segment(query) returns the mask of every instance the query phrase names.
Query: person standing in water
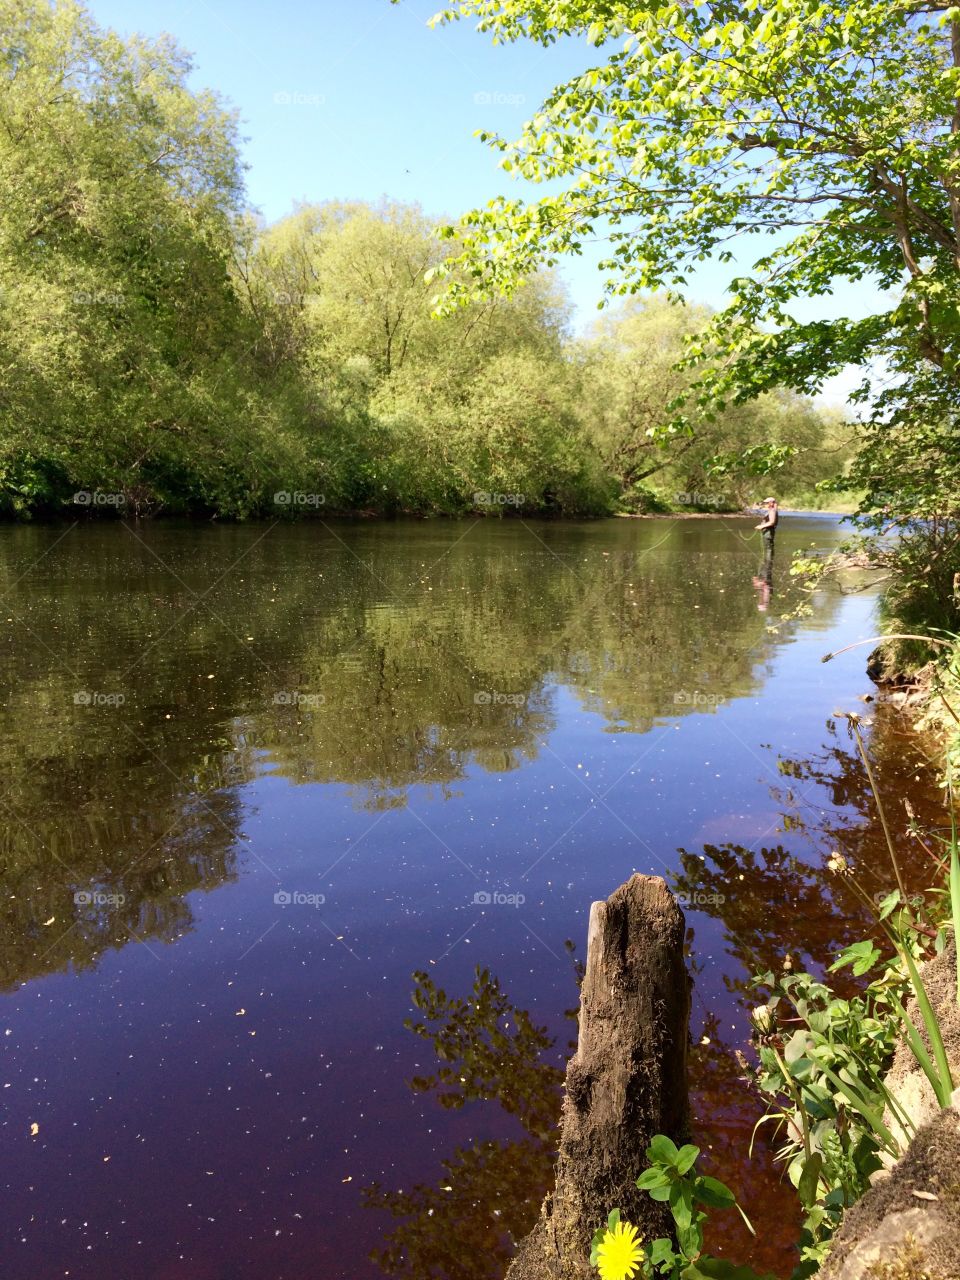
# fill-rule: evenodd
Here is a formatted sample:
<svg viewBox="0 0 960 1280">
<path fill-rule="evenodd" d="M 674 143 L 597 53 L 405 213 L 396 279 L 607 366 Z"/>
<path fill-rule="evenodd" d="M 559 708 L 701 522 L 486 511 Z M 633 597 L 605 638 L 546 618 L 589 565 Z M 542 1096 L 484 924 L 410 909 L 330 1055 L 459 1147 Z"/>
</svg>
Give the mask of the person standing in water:
<svg viewBox="0 0 960 1280">
<path fill-rule="evenodd" d="M 768 557 L 772 559 L 775 535 L 779 517 L 777 500 L 771 497 L 764 500 L 761 505 L 765 509 L 762 521 L 755 527 L 762 535 L 765 558 Z"/>
<path fill-rule="evenodd" d="M 763 519 L 755 528 L 761 532 L 763 545 L 763 561 L 757 576 L 753 580 L 754 587 L 758 592 L 758 608 L 762 613 L 767 611 L 772 592 L 772 574 L 775 534 L 779 517 L 777 500 L 771 496 L 761 504 L 764 509 Z"/>
</svg>

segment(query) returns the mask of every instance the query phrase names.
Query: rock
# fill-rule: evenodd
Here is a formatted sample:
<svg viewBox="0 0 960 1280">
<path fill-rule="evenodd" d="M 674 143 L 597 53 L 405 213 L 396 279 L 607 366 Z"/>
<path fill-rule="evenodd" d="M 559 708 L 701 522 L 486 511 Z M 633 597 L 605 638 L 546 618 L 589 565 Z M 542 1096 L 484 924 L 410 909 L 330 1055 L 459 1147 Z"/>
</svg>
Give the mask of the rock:
<svg viewBox="0 0 960 1280">
<path fill-rule="evenodd" d="M 683 956 L 684 917 L 662 878 L 635 875 L 605 902 L 595 902 L 591 908 L 586 971 L 581 993 L 578 1048 L 568 1065 L 555 1190 L 545 1201 L 539 1223 L 521 1245 L 506 1280 L 596 1280 L 589 1266 L 590 1240 L 615 1206 L 648 1239 L 671 1233 L 670 1210 L 636 1189 L 635 1180 L 646 1165 L 645 1150 L 653 1136 L 663 1132 L 679 1143 L 686 1138 L 688 1126 L 687 1060 L 690 983 Z"/>
<path fill-rule="evenodd" d="M 818 1275 L 818 1280 L 960 1280 L 960 1182 L 956 1179 L 960 1168 L 960 1117 L 952 1108 L 939 1112 L 934 1120 L 920 1130 L 907 1152 L 887 1177 L 850 1209 L 834 1241 L 831 1253 Z"/>
</svg>

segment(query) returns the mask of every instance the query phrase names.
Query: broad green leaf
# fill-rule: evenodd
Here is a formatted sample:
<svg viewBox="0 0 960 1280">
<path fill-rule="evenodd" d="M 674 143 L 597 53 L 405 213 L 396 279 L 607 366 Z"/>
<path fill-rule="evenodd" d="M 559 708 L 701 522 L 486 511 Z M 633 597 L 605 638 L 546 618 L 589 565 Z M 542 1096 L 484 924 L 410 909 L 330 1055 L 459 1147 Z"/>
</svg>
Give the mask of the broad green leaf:
<svg viewBox="0 0 960 1280">
<path fill-rule="evenodd" d="M 672 1167 L 676 1166 L 678 1155 L 678 1149 L 671 1139 L 665 1135 L 659 1134 L 652 1139 L 646 1153 L 647 1157 L 651 1162 Z"/>
<path fill-rule="evenodd" d="M 729 1208 L 735 1204 L 735 1196 L 723 1183 L 710 1176 L 702 1176 L 697 1179 L 694 1185 L 694 1195 L 697 1200 L 713 1208 Z"/>
<path fill-rule="evenodd" d="M 682 1175 L 688 1172 L 695 1163 L 700 1153 L 699 1148 L 688 1143 L 679 1149 L 676 1161 L 675 1167 L 678 1173 Z"/>
</svg>

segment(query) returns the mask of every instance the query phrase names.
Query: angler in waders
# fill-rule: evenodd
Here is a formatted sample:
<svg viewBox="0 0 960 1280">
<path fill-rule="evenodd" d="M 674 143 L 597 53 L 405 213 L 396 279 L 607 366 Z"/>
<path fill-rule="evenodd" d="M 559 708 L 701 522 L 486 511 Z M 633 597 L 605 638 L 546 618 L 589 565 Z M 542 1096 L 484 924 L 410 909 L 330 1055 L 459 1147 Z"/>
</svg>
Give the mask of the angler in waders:
<svg viewBox="0 0 960 1280">
<path fill-rule="evenodd" d="M 762 504 L 764 511 L 762 521 L 754 527 L 761 532 L 763 547 L 763 561 L 757 577 L 754 578 L 754 585 L 758 592 L 758 607 L 762 612 L 767 610 L 772 592 L 772 574 L 775 534 L 779 518 L 777 500 L 771 497 L 764 500 Z"/>
</svg>

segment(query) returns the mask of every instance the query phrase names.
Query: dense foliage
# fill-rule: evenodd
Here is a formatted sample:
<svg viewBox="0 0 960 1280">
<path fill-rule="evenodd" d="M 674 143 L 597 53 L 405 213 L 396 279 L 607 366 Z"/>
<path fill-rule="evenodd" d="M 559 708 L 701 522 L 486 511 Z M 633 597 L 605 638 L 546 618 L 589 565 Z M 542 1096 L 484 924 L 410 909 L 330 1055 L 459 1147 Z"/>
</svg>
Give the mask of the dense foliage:
<svg viewBox="0 0 960 1280">
<path fill-rule="evenodd" d="M 901 532 L 913 562 L 936 563 L 940 584 L 960 569 L 960 446 L 957 435 L 960 358 L 960 7 L 935 0 L 711 0 L 694 6 L 675 0 L 614 0 L 600 6 L 580 0 L 458 0 L 435 21 L 471 16 L 499 43 L 527 39 L 547 46 L 564 37 L 580 38 L 598 52 L 581 74 L 554 89 L 515 142 L 484 134 L 501 153 L 503 170 L 550 187 L 539 201 L 499 198 L 447 231 L 464 247 L 449 286 L 454 300 L 513 287 L 521 277 L 600 236 L 608 236 L 612 253 L 604 264 L 611 293 L 659 290 L 683 297 L 704 260 L 730 265 L 729 301 L 688 350 L 698 378 L 681 395 L 668 430 L 686 436 L 694 416 L 790 390 L 808 395 L 849 364 L 864 372 L 856 398 L 865 427 L 849 483 L 862 495 L 867 527 Z M 798 310 L 797 302 L 822 299 L 864 280 L 878 288 L 877 313 L 862 318 Z M 927 591 L 908 562 L 903 566 L 892 611 L 901 619 L 923 617 L 929 593 L 932 620 L 944 625 L 943 590 Z M 947 615 L 956 623 L 957 597 L 949 597 Z M 917 518 L 937 525 L 932 541 Z"/>
<path fill-rule="evenodd" d="M 234 114 L 215 96 L 188 88 L 189 58 L 170 40 L 123 39 L 99 28 L 74 0 L 0 0 L 0 175 L 5 193 L 0 225 L 0 513 L 198 511 L 230 516 L 324 510 L 590 513 L 652 504 L 724 506 L 757 496 L 749 448 L 764 437 L 784 441 L 782 487 L 803 491 L 834 470 L 834 424 L 821 420 L 806 401 L 773 393 L 755 407 L 691 422 L 696 439 L 657 445 L 648 434 L 666 419 L 673 377 L 685 333 L 707 324 L 706 313 L 675 311 L 659 301 L 624 311 L 583 342 L 571 339 L 568 304 L 548 272 L 533 272 L 509 294 L 477 298 L 443 319 L 433 317 L 434 271 L 452 262 L 465 245 L 439 238 L 418 208 L 329 203 L 303 206 L 274 226 L 262 226 L 246 207 Z"/>
<path fill-rule="evenodd" d="M 633 298 L 609 310 L 580 350 L 585 428 L 607 471 L 615 479 L 624 505 L 642 508 L 660 503 L 706 510 L 738 509 L 755 499 L 760 484 L 769 484 L 793 501 L 818 506 L 824 498 L 814 490 L 819 482 L 843 472 L 853 453 L 853 427 L 838 413 L 815 409 L 810 400 L 778 388 L 745 402 L 713 410 L 689 406 L 684 432 L 663 434 L 660 430 L 669 417 L 669 407 L 690 391 L 695 374 L 682 366 L 687 342 L 698 338 L 711 324 L 711 312 L 705 307 L 680 307 L 661 296 L 642 302 Z M 771 472 L 777 477 L 764 482 L 760 477 Z"/>
</svg>

